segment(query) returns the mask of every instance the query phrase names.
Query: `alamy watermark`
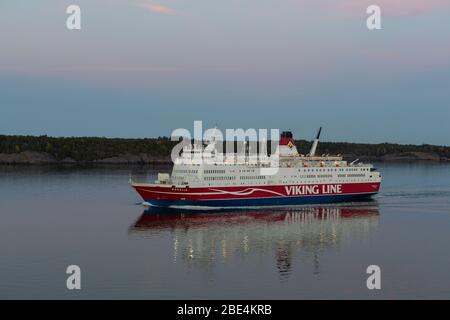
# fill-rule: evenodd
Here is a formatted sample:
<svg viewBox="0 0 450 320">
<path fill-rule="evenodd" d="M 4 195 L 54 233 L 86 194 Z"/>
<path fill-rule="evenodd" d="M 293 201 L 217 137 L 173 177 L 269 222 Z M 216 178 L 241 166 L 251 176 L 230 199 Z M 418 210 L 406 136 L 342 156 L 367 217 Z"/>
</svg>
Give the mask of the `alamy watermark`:
<svg viewBox="0 0 450 320">
<path fill-rule="evenodd" d="M 81 30 L 81 9 L 79 5 L 71 4 L 66 9 L 66 14 L 70 15 L 66 18 L 66 26 L 68 30 Z M 375 4 L 367 6 L 366 12 L 369 16 L 366 21 L 367 29 L 372 30 L 381 30 L 381 7 Z"/>
<path fill-rule="evenodd" d="M 373 290 L 375 289 L 380 290 L 381 288 L 381 268 L 377 265 L 371 265 L 367 267 L 366 272 L 366 273 L 371 275 L 367 278 L 366 285 L 369 290 Z"/>
<path fill-rule="evenodd" d="M 371 5 L 367 7 L 366 12 L 366 13 L 370 15 L 367 19 L 366 21 L 366 25 L 369 30 L 380 30 L 381 28 L 381 8 L 377 5 Z"/>
<path fill-rule="evenodd" d="M 193 135 L 190 130 L 183 128 L 179 128 L 174 130 L 171 135 L 171 141 L 179 141 L 172 150 L 171 155 L 172 162 L 176 163 L 185 160 L 193 164 L 199 164 L 212 165 L 233 163 L 235 164 L 244 163 L 248 165 L 257 165 L 261 175 L 272 175 L 278 172 L 279 162 L 279 145 L 280 133 L 279 129 L 258 129 L 250 128 L 246 130 L 241 128 L 233 129 L 226 129 L 224 134 L 219 128 L 210 128 L 204 131 L 202 121 L 194 121 Z"/>
<path fill-rule="evenodd" d="M 81 290 L 81 268 L 77 265 L 69 265 L 66 270 L 66 274 L 70 274 L 69 275 L 66 281 L 66 286 L 68 290 Z"/>
<path fill-rule="evenodd" d="M 81 10 L 80 6 L 76 5 L 71 5 L 67 7 L 66 12 L 69 15 L 66 20 L 66 25 L 67 29 L 72 30 L 81 30 Z"/>
</svg>

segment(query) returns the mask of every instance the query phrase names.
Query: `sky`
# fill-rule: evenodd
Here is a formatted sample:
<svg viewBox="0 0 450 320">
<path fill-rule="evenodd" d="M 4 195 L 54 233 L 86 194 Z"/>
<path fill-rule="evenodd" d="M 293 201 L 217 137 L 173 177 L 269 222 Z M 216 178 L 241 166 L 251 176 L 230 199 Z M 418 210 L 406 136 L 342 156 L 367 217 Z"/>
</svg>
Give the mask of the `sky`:
<svg viewBox="0 0 450 320">
<path fill-rule="evenodd" d="M 68 136 L 145 137 L 169 136 L 175 128 L 193 129 L 193 120 L 202 120 L 205 128 L 216 126 L 224 131 L 228 128 L 275 128 L 293 131 L 296 138 L 312 139 L 318 127 L 323 126 L 323 140 L 378 143 L 385 142 L 450 145 L 450 0 L 154 0 L 1 0 L 0 5 L 0 134 Z M 382 29 L 371 31 L 366 28 L 366 8 L 371 4 L 380 5 Z M 81 30 L 67 30 L 66 25 L 66 9 L 71 3 L 81 7 Z"/>
</svg>

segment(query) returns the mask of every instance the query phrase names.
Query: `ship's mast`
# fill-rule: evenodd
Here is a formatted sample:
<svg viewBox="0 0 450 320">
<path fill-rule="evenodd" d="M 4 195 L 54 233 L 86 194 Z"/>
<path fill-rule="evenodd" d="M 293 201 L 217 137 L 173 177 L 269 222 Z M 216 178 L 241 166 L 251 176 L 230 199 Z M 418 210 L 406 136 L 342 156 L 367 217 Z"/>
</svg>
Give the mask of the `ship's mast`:
<svg viewBox="0 0 450 320">
<path fill-rule="evenodd" d="M 311 148 L 310 151 L 309 155 L 312 157 L 315 156 L 316 151 L 317 147 L 319 141 L 322 128 L 323 127 L 320 127 L 316 136 L 315 140 L 314 140 Z"/>
</svg>

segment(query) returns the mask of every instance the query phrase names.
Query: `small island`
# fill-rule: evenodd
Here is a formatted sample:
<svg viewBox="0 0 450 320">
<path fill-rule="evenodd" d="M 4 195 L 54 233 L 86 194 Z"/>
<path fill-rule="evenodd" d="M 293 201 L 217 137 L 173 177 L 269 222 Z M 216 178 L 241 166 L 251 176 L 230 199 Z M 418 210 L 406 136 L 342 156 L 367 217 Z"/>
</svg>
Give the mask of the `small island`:
<svg viewBox="0 0 450 320">
<path fill-rule="evenodd" d="M 93 164 L 106 165 L 144 165 L 148 164 L 157 165 L 171 164 L 170 154 L 172 149 L 178 142 L 172 141 L 167 137 L 133 139 L 97 137 L 66 137 L 30 136 L 0 135 L 0 165 L 56 165 L 60 164 L 77 165 Z M 424 145 L 411 145 L 387 143 L 374 144 L 339 142 L 321 142 L 318 150 L 319 154 L 334 154 L 341 153 L 346 160 L 353 160 L 357 158 L 363 161 L 420 161 L 437 162 L 450 160 L 450 146 Z M 311 141 L 297 140 L 297 146 L 300 153 L 306 154 L 311 146 Z"/>
</svg>

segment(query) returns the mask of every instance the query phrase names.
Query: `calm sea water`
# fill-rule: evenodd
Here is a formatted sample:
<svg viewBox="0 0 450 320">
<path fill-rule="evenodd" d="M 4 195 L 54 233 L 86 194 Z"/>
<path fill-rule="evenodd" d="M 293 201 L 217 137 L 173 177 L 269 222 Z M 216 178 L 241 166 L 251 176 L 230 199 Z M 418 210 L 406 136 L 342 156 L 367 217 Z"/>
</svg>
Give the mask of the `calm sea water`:
<svg viewBox="0 0 450 320">
<path fill-rule="evenodd" d="M 140 180 L 153 179 L 157 170 L 149 168 L 64 168 L 0 167 L 0 298 L 83 298 L 214 299 L 221 298 L 246 299 L 359 298 L 450 298 L 450 164 L 377 164 L 383 174 L 382 192 L 371 202 L 322 206 L 306 206 L 293 209 L 228 212 L 195 212 L 191 214 L 159 212 L 144 212 L 138 196 L 127 184 L 130 174 Z M 82 273 L 82 290 L 69 292 L 66 287 L 66 267 L 73 264 L 79 265 Z M 368 290 L 366 286 L 366 267 L 373 264 L 381 267 L 381 290 Z"/>
</svg>

